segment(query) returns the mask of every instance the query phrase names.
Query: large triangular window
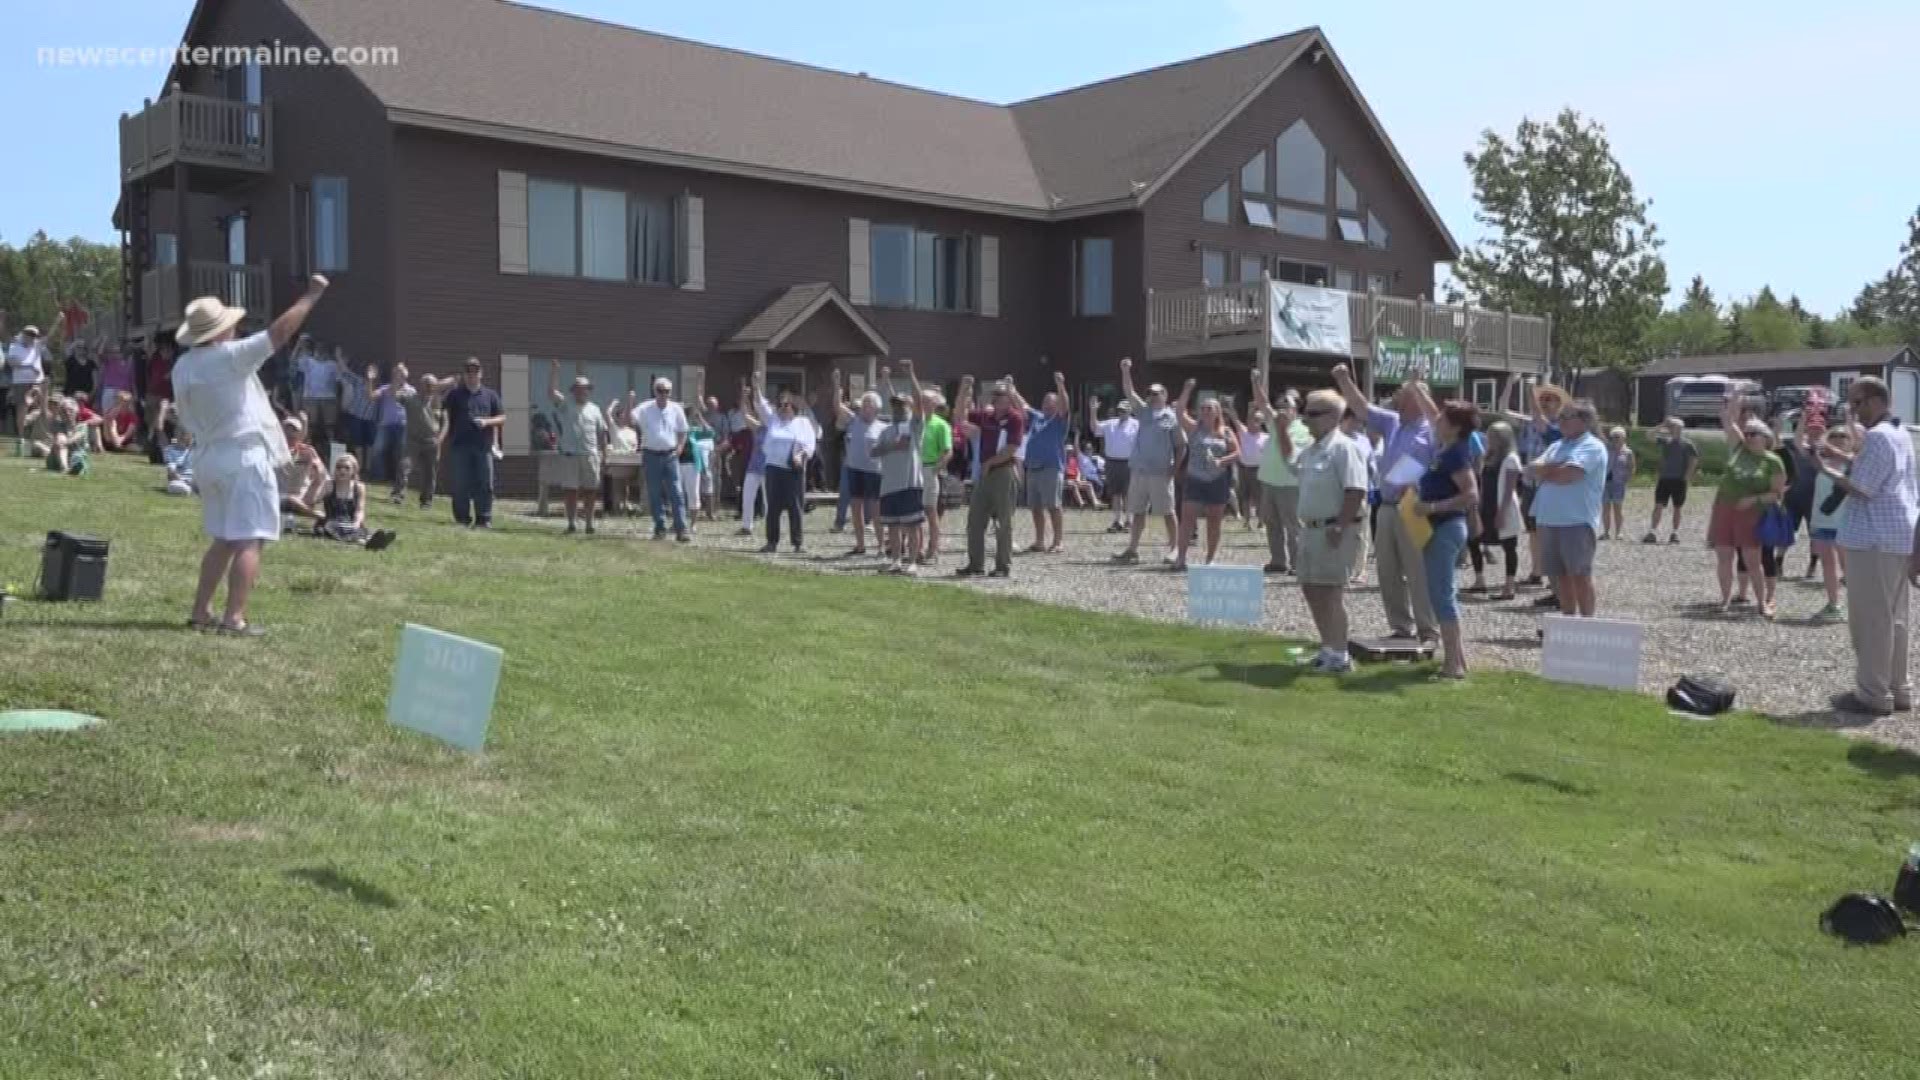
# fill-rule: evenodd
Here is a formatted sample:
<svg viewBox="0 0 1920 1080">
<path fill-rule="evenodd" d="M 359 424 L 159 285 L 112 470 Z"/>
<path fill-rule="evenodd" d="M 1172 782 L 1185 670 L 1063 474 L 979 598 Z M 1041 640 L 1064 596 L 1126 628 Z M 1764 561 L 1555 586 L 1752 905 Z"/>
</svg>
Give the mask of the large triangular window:
<svg viewBox="0 0 1920 1080">
<path fill-rule="evenodd" d="M 1244 194 L 1264 194 L 1268 192 L 1267 173 L 1267 153 L 1263 149 L 1244 165 L 1241 171 L 1241 187 Z"/>
<path fill-rule="evenodd" d="M 1357 213 L 1360 209 L 1360 201 L 1358 193 L 1342 169 L 1336 168 L 1335 175 L 1336 203 L 1339 211 Z"/>
<path fill-rule="evenodd" d="M 1202 210 L 1203 221 L 1225 223 L 1229 222 L 1230 195 L 1228 183 L 1224 182 L 1204 198 Z"/>
</svg>

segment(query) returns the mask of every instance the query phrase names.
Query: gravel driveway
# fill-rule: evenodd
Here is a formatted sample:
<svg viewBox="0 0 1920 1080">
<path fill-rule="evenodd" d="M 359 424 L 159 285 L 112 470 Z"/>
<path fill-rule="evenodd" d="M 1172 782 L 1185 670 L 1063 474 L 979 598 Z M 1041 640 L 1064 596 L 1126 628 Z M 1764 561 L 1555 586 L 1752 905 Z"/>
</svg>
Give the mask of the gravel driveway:
<svg viewBox="0 0 1920 1080">
<path fill-rule="evenodd" d="M 1876 721 L 1831 713 L 1826 702 L 1835 693 L 1850 688 L 1853 665 L 1846 624 L 1813 621 L 1825 598 L 1818 581 L 1801 581 L 1808 554 L 1804 540 L 1787 554 L 1787 577 L 1779 586 L 1779 618 L 1771 623 L 1749 613 L 1720 616 L 1711 554 L 1703 544 L 1710 489 L 1695 489 L 1680 545 L 1644 546 L 1637 541 L 1651 511 L 1651 490 L 1637 487 L 1628 494 L 1627 517 L 1634 540 L 1602 543 L 1597 570 L 1600 616 L 1638 621 L 1647 626 L 1640 679 L 1642 691 L 1660 696 L 1683 673 L 1723 673 L 1739 688 L 1740 704 L 1787 722 L 1823 726 L 1920 751 L 1920 718 L 1911 712 Z M 1106 513 L 1067 511 L 1067 544 L 1059 555 L 1017 555 L 1011 579 L 956 581 L 950 574 L 963 560 L 965 510 L 950 513 L 940 567 L 922 571 L 921 580 L 1096 610 L 1178 622 L 1185 618 L 1185 578 L 1157 567 L 1158 550 L 1144 544 L 1142 566 L 1119 568 L 1107 561 L 1125 539 L 1105 534 Z M 1537 590 L 1523 589 L 1513 603 L 1462 597 L 1470 662 L 1481 667 L 1539 671 Z M 807 553 L 756 556 L 781 565 L 834 573 L 877 573 L 878 560 L 847 558 L 851 536 L 830 534 L 831 508 L 809 514 Z M 1292 578 L 1268 577 L 1263 628 L 1276 634 L 1308 639 L 1314 634 L 1308 611 Z M 1228 521 L 1218 562 L 1261 566 L 1267 557 L 1263 534 Z M 1385 635 L 1387 628 L 1369 569 L 1369 584 L 1348 594 L 1355 636 Z M 748 555 L 764 541 L 735 535 L 737 522 L 724 521 L 698 530 L 696 545 Z M 1015 529 L 1016 552 L 1031 540 L 1031 518 L 1021 510 Z M 645 534 L 651 526 L 636 518 L 630 523 L 612 522 L 605 531 Z M 1461 586 L 1471 583 L 1471 571 L 1462 571 Z"/>
</svg>

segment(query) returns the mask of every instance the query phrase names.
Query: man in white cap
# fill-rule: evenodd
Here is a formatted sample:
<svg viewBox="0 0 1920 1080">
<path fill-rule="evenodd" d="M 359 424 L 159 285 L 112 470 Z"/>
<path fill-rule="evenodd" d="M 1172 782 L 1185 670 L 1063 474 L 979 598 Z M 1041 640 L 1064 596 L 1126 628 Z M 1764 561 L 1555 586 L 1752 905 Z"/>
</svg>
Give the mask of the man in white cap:
<svg viewBox="0 0 1920 1080">
<path fill-rule="evenodd" d="M 5 349 L 6 380 L 10 394 L 8 414 L 15 434 L 25 437 L 26 400 L 29 390 L 44 383 L 47 357 L 39 329 L 33 325 L 26 325 Z"/>
<path fill-rule="evenodd" d="M 246 619 L 247 602 L 258 575 L 263 543 L 280 536 L 281 512 L 275 470 L 291 460 L 288 445 L 257 372 L 273 354 L 292 340 L 329 284 L 324 277 L 314 274 L 305 293 L 264 331 L 237 340 L 234 331 L 245 315 L 244 308 L 227 306 L 215 297 L 197 298 L 188 305 L 176 338 L 187 350 L 175 365 L 173 380 L 178 416 L 195 444 L 195 478 L 201 494 L 204 527 L 213 540 L 203 559 L 189 627 L 239 636 L 258 637 L 262 632 Z M 224 615 L 216 621 L 212 613 L 212 599 L 223 577 L 229 583 Z"/>
<path fill-rule="evenodd" d="M 677 460 L 690 434 L 690 426 L 681 405 L 671 400 L 672 382 L 664 377 L 655 379 L 652 386 L 653 398 L 633 411 L 633 422 L 639 430 L 649 506 L 654 525 L 653 540 L 663 540 L 666 534 L 663 502 L 671 502 L 675 540 L 689 542 L 685 495 L 681 485 Z"/>
</svg>

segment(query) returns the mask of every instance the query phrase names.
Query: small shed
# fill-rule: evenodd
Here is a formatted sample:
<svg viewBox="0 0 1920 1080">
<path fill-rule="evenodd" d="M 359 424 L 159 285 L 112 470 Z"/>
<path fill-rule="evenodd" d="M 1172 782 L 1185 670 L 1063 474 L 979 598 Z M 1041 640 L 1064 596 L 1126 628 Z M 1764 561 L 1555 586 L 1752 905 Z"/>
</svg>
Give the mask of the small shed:
<svg viewBox="0 0 1920 1080">
<path fill-rule="evenodd" d="M 1652 426 L 1665 419 L 1667 404 L 1666 385 L 1672 377 L 1716 375 L 1755 380 L 1769 393 L 1788 387 L 1818 386 L 1842 398 L 1853 380 L 1870 375 L 1884 379 L 1890 388 L 1894 414 L 1908 424 L 1920 423 L 1920 357 L 1910 346 L 1870 346 L 1830 349 L 1660 358 L 1644 367 L 1632 381 L 1634 419 L 1641 426 Z"/>
</svg>

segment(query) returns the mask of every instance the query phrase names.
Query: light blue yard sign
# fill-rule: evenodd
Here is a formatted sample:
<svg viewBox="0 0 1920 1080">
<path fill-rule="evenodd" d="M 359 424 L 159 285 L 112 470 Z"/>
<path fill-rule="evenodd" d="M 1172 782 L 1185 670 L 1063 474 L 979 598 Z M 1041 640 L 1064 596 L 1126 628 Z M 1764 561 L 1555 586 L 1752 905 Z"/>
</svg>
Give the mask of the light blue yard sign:
<svg viewBox="0 0 1920 1080">
<path fill-rule="evenodd" d="M 1191 566 L 1188 571 L 1188 616 L 1191 621 L 1259 625 L 1263 616 L 1264 573 L 1258 568 L 1246 566 L 1216 566 Z"/>
<path fill-rule="evenodd" d="M 471 752 L 478 752 L 484 745 L 504 655 L 498 647 L 418 625 L 405 624 L 403 630 L 388 707 L 389 723 L 425 734 Z"/>
</svg>

